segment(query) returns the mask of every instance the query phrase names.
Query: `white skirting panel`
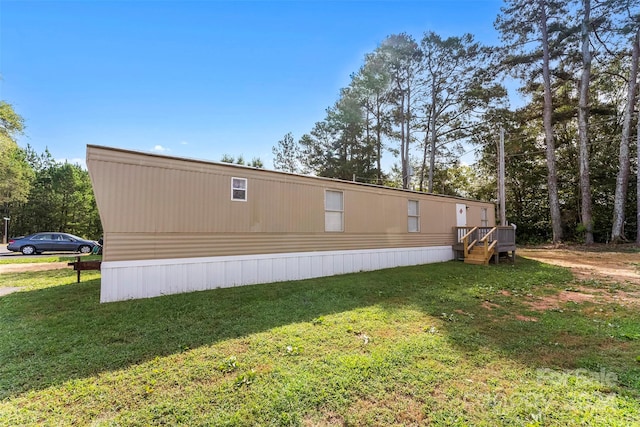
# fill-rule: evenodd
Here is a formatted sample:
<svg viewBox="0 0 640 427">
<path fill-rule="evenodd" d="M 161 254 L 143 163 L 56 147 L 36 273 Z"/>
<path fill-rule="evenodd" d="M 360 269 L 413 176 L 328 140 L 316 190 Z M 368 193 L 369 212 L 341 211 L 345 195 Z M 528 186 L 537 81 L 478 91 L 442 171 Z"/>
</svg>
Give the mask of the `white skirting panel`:
<svg viewBox="0 0 640 427">
<path fill-rule="evenodd" d="M 101 267 L 101 302 L 105 302 L 154 297 L 164 295 L 236 286 L 304 279 L 363 271 L 369 271 L 400 266 L 416 265 L 453 260 L 454 254 L 451 246 L 404 248 L 272 254 L 150 260 L 102 262 Z"/>
</svg>

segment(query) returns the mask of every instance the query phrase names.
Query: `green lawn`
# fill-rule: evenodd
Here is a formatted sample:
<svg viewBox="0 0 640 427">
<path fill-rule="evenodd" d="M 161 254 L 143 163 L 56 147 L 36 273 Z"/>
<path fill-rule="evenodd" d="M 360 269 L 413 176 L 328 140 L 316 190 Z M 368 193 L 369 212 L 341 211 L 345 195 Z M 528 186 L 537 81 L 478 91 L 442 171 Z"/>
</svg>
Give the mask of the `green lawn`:
<svg viewBox="0 0 640 427">
<path fill-rule="evenodd" d="M 25 289 L 0 298 L 0 425 L 281 425 L 416 425 L 619 426 L 640 425 L 640 299 L 618 302 L 611 297 L 633 290 L 629 284 L 606 285 L 596 281 L 576 283 L 567 270 L 524 259 L 515 264 L 483 267 L 454 262 L 267 285 L 259 285 L 99 305 L 99 272 L 83 272 L 83 283 L 75 284 L 75 272 L 68 270 L 0 275 L 0 286 L 17 286 Z M 565 302 L 552 308 L 537 311 L 528 303 L 581 287 L 599 292 L 602 297 L 580 302 Z"/>
</svg>

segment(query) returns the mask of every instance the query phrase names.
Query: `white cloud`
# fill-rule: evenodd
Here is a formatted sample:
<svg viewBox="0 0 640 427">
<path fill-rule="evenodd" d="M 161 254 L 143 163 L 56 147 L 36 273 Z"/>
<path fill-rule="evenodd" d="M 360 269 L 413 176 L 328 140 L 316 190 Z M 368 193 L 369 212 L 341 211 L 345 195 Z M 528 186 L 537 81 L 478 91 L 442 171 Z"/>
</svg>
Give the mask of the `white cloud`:
<svg viewBox="0 0 640 427">
<path fill-rule="evenodd" d="M 188 142 L 186 141 L 180 141 L 180 145 L 188 145 Z"/>
<path fill-rule="evenodd" d="M 170 149 L 165 147 L 161 145 L 155 145 L 152 151 L 159 152 L 163 152 L 170 151 Z"/>
</svg>

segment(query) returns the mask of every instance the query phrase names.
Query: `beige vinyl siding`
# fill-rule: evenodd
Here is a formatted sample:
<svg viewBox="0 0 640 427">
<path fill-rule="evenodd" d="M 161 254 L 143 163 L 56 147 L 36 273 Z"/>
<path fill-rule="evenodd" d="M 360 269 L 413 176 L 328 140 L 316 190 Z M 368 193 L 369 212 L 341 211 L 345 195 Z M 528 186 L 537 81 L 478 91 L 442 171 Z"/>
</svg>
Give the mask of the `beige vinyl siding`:
<svg viewBox="0 0 640 427">
<path fill-rule="evenodd" d="M 450 231 L 446 233 L 423 235 L 412 233 L 410 237 L 405 234 L 382 234 L 308 233 L 283 234 L 279 233 L 229 233 L 199 234 L 183 233 L 179 234 L 165 233 L 110 233 L 104 235 L 110 251 L 105 250 L 103 260 L 114 261 L 177 258 L 190 258 L 202 256 L 222 256 L 323 251 L 394 248 L 453 245 L 453 233 Z"/>
<path fill-rule="evenodd" d="M 467 203 L 468 224 L 480 224 L 480 207 L 488 207 L 489 224 L 494 224 L 494 207 L 489 203 L 438 196 L 320 178 L 295 175 L 232 165 L 176 158 L 103 147 L 87 146 L 87 163 L 105 232 L 104 261 L 200 257 L 249 254 L 439 246 L 453 244 L 453 229 L 456 220 L 455 203 Z M 344 232 L 325 232 L 325 190 L 343 191 Z M 407 200 L 418 200 L 420 207 L 420 232 L 410 234 L 407 229 Z M 229 195 L 233 177 L 247 179 L 247 201 L 233 201 Z"/>
</svg>

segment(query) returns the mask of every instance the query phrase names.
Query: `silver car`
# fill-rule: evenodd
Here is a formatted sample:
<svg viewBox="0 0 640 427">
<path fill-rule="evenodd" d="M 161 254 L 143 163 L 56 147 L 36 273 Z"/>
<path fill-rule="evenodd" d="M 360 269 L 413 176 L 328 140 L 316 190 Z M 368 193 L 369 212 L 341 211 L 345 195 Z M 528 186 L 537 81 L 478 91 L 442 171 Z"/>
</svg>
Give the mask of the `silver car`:
<svg viewBox="0 0 640 427">
<path fill-rule="evenodd" d="M 34 233 L 27 236 L 10 239 L 7 249 L 14 252 L 21 252 L 25 255 L 32 255 L 47 251 L 52 252 L 70 252 L 91 253 L 97 242 L 80 238 L 80 237 L 67 233 L 51 232 Z"/>
</svg>

